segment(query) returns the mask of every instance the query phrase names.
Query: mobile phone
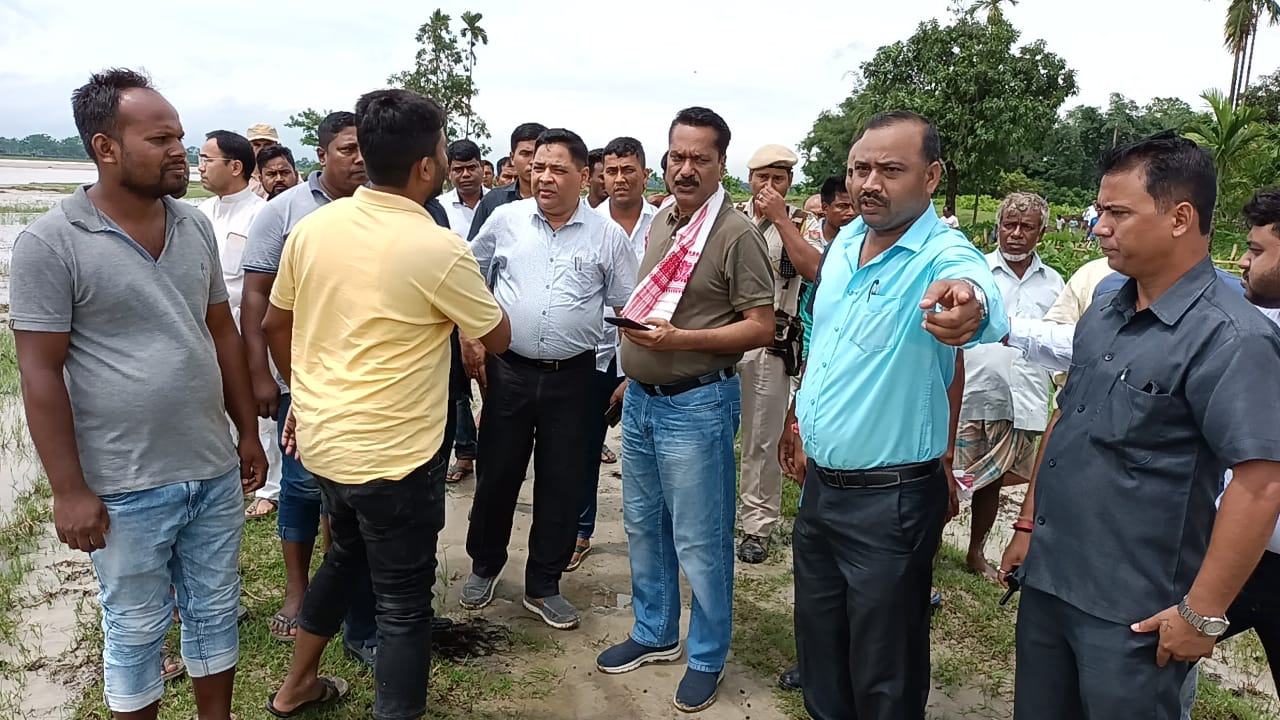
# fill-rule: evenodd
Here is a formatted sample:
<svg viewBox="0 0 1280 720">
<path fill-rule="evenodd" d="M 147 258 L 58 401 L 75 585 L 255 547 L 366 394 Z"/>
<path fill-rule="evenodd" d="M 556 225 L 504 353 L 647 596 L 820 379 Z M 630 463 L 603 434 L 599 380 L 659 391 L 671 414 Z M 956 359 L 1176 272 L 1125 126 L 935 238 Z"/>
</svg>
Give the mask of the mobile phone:
<svg viewBox="0 0 1280 720">
<path fill-rule="evenodd" d="M 605 322 L 619 327 L 644 331 L 652 330 L 653 328 L 628 318 L 620 317 L 604 317 Z"/>
<path fill-rule="evenodd" d="M 620 422 L 622 415 L 622 405 L 621 401 L 611 403 L 605 413 L 605 420 L 610 427 L 614 427 Z"/>
</svg>

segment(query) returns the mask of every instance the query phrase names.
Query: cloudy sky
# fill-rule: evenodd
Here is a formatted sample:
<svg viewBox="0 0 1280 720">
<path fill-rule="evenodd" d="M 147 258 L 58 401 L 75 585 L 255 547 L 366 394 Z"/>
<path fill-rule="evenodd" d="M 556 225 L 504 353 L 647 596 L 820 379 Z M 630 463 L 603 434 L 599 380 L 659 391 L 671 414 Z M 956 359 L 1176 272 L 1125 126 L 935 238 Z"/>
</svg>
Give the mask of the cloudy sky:
<svg viewBox="0 0 1280 720">
<path fill-rule="evenodd" d="M 711 2 L 654 0 L 621 3 L 495 0 L 437 1 L 454 18 L 464 10 L 480 11 L 492 42 L 478 51 L 476 108 L 493 133 L 491 158 L 503 154 L 511 128 L 525 120 L 574 129 L 593 147 L 625 133 L 640 138 L 657 161 L 673 111 L 691 104 L 707 105 L 721 113 L 731 126 L 730 171 L 745 178 L 745 160 L 759 145 L 776 142 L 796 147 L 820 111 L 835 106 L 850 90 L 849 74 L 883 45 L 908 36 L 922 19 L 948 16 L 948 0 L 898 0 L 888 3 L 794 0 Z M 0 0 L 0 135 L 11 137 L 43 132 L 62 138 L 75 133 L 67 97 L 94 70 L 108 66 L 144 68 L 179 110 L 190 139 L 218 127 L 242 131 L 253 122 L 279 126 L 286 144 L 297 146 L 298 132 L 281 127 L 289 114 L 305 107 L 348 109 L 360 93 L 383 86 L 388 75 L 412 66 L 415 31 L 436 5 L 383 0 L 283 2 L 151 3 L 134 0 L 92 1 Z M 1048 0 L 1024 0 L 1006 13 L 1027 40 L 1042 38 L 1078 72 L 1079 95 L 1067 104 L 1105 104 L 1113 91 L 1143 102 L 1155 96 L 1178 96 L 1199 107 L 1201 90 L 1228 85 L 1232 59 L 1222 48 L 1221 33 L 1227 0 L 1076 0 L 1070 7 Z M 1280 29 L 1267 29 L 1254 59 L 1255 76 L 1280 67 Z"/>
</svg>

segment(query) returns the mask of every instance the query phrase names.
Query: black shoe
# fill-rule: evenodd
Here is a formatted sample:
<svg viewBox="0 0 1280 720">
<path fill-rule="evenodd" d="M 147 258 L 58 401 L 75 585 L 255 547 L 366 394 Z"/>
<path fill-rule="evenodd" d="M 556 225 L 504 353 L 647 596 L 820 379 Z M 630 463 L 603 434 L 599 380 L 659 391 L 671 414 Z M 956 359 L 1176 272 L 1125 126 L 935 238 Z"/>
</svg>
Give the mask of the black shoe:
<svg viewBox="0 0 1280 720">
<path fill-rule="evenodd" d="M 344 640 L 343 645 L 344 650 L 348 657 L 372 670 L 375 666 L 377 646 L 370 644 L 356 646 Z"/>
<path fill-rule="evenodd" d="M 793 691 L 798 691 L 802 689 L 801 679 L 799 666 L 797 665 L 791 668 L 780 675 L 778 681 L 778 686 L 784 690 Z"/>
<path fill-rule="evenodd" d="M 768 549 L 769 541 L 767 537 L 752 535 L 747 535 L 739 546 L 737 552 L 737 557 L 742 561 L 751 564 L 758 564 L 763 562 L 767 559 L 769 550 Z"/>
<path fill-rule="evenodd" d="M 448 631 L 452 629 L 455 623 L 451 618 L 440 616 L 432 616 L 430 624 L 432 633 L 439 632 Z"/>
</svg>

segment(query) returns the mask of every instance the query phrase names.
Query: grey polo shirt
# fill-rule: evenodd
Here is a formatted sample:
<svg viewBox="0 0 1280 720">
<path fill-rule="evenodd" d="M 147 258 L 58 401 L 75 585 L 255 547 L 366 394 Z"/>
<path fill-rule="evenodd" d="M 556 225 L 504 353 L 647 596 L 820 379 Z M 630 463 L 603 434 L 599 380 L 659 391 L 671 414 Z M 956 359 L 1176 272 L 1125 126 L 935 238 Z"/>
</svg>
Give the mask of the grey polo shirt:
<svg viewBox="0 0 1280 720">
<path fill-rule="evenodd" d="M 1062 413 L 1046 445 L 1036 484 L 1034 531 L 1024 567 L 1024 584 L 1057 597 L 1095 617 L 1121 624 L 1137 622 L 1179 602 L 1189 590 L 1205 556 L 1215 516 L 1215 500 L 1225 469 L 1250 460 L 1280 461 L 1280 426 L 1273 415 L 1280 404 L 1280 383 L 1273 381 L 1280 364 L 1280 333 L 1272 323 L 1219 279 L 1207 257 L 1146 309 L 1136 313 L 1136 283 L 1130 279 L 1117 291 L 1100 296 L 1077 323 L 1069 378 L 1057 401 Z"/>
<path fill-rule="evenodd" d="M 639 263 L 627 235 L 617 223 L 595 211 L 583 199 L 567 224 L 553 230 L 533 198 L 500 206 L 474 237 L 470 246 L 484 277 L 510 319 L 512 334 L 510 350 L 522 356 L 542 360 L 564 360 L 595 349 L 603 338 L 602 318 L 605 307 L 621 307 L 627 302 L 635 286 Z"/>
<path fill-rule="evenodd" d="M 166 246 L 157 261 L 93 205 L 82 187 L 32 224 L 16 240 L 12 256 L 11 327 L 17 331 L 69 333 L 69 349 L 64 368 L 81 465 L 89 488 L 99 495 L 140 491 L 174 483 L 221 478 L 238 465 L 224 410 L 222 378 L 206 317 L 209 306 L 229 301 L 211 223 L 191 204 L 166 198 Z"/>
</svg>

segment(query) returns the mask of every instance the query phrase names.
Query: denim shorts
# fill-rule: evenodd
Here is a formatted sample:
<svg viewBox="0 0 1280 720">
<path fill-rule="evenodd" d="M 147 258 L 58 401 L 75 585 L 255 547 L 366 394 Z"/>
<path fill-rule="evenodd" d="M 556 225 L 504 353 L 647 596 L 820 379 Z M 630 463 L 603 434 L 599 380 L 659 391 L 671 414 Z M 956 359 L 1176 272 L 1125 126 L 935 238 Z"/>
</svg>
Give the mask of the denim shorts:
<svg viewBox="0 0 1280 720">
<path fill-rule="evenodd" d="M 245 515 L 239 468 L 212 480 L 185 481 L 145 490 L 102 496 L 111 522 L 106 547 L 90 554 L 101 587 L 98 597 L 102 612 L 105 694 L 108 707 L 115 712 L 136 712 L 162 698 L 161 651 L 175 605 L 169 586 L 176 587 L 176 601 L 181 620 L 181 651 L 190 675 L 197 678 L 221 673 L 236 666 L 239 656 L 237 614 L 240 592 L 238 561 Z"/>
<path fill-rule="evenodd" d="M 323 511 L 320 490 L 315 478 L 298 460 L 291 456 L 284 456 L 281 461 L 281 481 L 277 517 L 279 537 L 282 541 L 307 545 L 314 544 L 319 530 L 319 518 Z M 281 394 L 278 410 L 278 432 L 281 437 L 291 404 L 291 394 Z"/>
</svg>

